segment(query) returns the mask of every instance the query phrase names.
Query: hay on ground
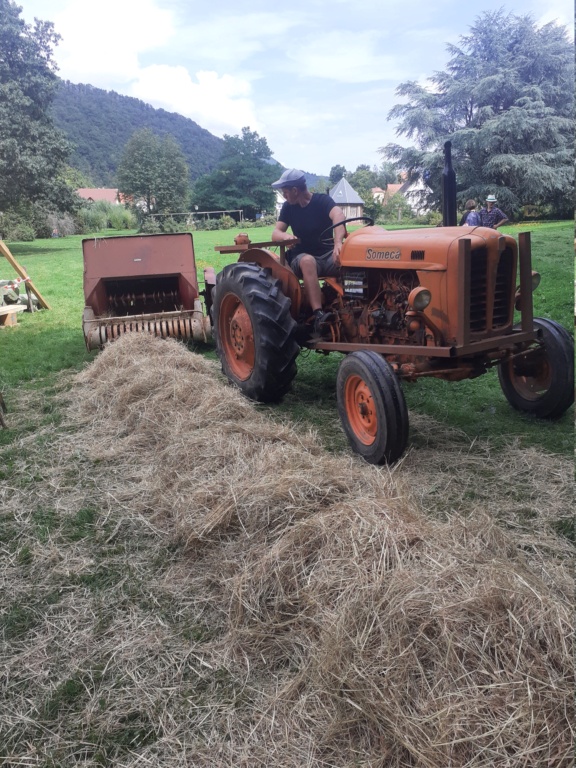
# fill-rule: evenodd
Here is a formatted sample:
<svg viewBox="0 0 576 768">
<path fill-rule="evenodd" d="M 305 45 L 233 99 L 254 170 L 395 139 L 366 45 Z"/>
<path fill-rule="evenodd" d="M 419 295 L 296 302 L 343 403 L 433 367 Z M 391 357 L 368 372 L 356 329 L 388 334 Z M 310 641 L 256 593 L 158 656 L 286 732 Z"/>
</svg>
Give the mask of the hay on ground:
<svg viewBox="0 0 576 768">
<path fill-rule="evenodd" d="M 41 757 L 60 755 L 64 765 L 96 764 L 98 753 L 120 765 L 401 767 L 478 766 L 570 766 L 572 761 L 571 550 L 547 525 L 549 515 L 534 512 L 532 530 L 515 517 L 515 470 L 530 478 L 535 464 L 565 502 L 567 470 L 560 459 L 547 465 L 531 452 L 517 452 L 514 470 L 491 458 L 485 445 L 472 450 L 459 440 L 460 468 L 436 444 L 424 461 L 412 452 L 393 470 L 372 468 L 351 454 L 328 455 L 313 432 L 272 421 L 218 376 L 216 363 L 188 352 L 181 344 L 128 335 L 106 348 L 76 380 L 67 409 L 67 433 L 56 439 L 49 469 L 50 485 L 34 489 L 34 503 L 57 507 L 57 541 L 37 542 L 25 580 L 16 556 L 4 574 L 14 604 L 33 599 L 31 580 L 68 584 L 54 611 L 38 607 L 38 621 L 8 648 L 6 692 L 14 694 L 5 732 L 16 765 L 37 765 L 30 743 Z M 501 483 L 497 493 L 507 501 L 496 510 L 493 496 L 476 499 L 473 515 L 456 489 L 448 509 L 435 518 L 430 488 L 434 478 L 447 486 L 451 463 L 453 485 L 475 473 L 476 454 Z M 99 508 L 93 543 L 65 540 L 66 525 L 89 505 Z M 523 505 L 540 505 L 536 485 Z M 64 696 L 75 680 L 74 704 Z"/>
</svg>

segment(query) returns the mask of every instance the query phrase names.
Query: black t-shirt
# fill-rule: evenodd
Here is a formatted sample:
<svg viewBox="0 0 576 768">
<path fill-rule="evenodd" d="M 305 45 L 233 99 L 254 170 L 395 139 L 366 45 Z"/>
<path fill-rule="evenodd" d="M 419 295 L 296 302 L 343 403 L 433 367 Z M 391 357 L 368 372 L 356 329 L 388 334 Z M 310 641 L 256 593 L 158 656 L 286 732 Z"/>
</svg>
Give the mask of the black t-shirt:
<svg viewBox="0 0 576 768">
<path fill-rule="evenodd" d="M 301 243 L 292 250 L 293 254 L 305 252 L 315 256 L 320 256 L 333 249 L 333 231 L 328 231 L 322 239 L 322 244 L 319 239 L 321 234 L 333 223 L 329 215 L 330 211 L 337 205 L 329 195 L 314 192 L 310 201 L 305 207 L 284 202 L 279 215 L 279 220 L 291 228 L 293 234 L 300 239 Z"/>
</svg>

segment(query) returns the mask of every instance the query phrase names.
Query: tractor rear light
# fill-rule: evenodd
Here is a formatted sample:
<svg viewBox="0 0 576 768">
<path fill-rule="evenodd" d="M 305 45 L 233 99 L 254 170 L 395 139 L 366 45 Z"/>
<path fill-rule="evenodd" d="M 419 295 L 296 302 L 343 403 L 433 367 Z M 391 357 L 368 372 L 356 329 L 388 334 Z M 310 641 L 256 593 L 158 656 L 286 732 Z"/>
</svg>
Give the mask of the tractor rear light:
<svg viewBox="0 0 576 768">
<path fill-rule="evenodd" d="M 431 303 L 431 292 L 427 289 L 421 286 L 420 286 L 413 289 L 408 296 L 408 303 L 409 307 L 417 311 L 422 311 Z"/>
</svg>

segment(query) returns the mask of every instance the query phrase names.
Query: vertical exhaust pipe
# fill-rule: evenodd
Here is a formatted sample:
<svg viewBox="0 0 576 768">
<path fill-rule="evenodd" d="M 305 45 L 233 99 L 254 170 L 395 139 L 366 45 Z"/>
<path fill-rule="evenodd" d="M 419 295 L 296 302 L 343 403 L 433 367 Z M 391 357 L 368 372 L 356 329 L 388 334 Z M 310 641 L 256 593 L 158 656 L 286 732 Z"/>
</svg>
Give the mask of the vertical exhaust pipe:
<svg viewBox="0 0 576 768">
<path fill-rule="evenodd" d="M 457 226 L 456 176 L 452 166 L 451 147 L 451 141 L 446 141 L 444 145 L 444 168 L 442 174 L 441 190 L 442 194 L 442 210 L 443 226 Z"/>
</svg>

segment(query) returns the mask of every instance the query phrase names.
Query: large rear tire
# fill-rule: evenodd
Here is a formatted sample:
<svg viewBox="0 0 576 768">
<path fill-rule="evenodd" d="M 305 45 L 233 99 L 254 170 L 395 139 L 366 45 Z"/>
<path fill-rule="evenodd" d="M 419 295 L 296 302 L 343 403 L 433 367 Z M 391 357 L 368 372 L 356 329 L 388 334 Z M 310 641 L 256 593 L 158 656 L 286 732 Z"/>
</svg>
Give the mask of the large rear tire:
<svg viewBox="0 0 576 768">
<path fill-rule="evenodd" d="M 533 414 L 539 418 L 556 419 L 561 417 L 574 401 L 574 340 L 565 328 L 554 321 L 542 318 L 534 318 L 534 326 L 542 330 L 542 344 L 537 348 L 528 350 L 523 354 L 504 361 L 498 367 L 499 381 L 504 394 L 511 405 L 517 410 Z"/>
<path fill-rule="evenodd" d="M 372 351 L 360 351 L 349 354 L 340 364 L 337 377 L 337 393 L 338 409 L 343 428 L 352 448 L 371 464 L 394 463 L 404 454 L 408 439 L 408 412 L 400 383 L 390 365 L 383 357 Z"/>
<path fill-rule="evenodd" d="M 217 277 L 213 298 L 213 314 L 217 351 L 225 375 L 249 398 L 263 402 L 276 402 L 288 391 L 297 371 L 295 360 L 300 349 L 294 337 L 296 324 L 290 313 L 290 300 L 282 293 L 280 281 L 271 277 L 269 271 L 251 263 L 235 263 L 225 267 Z"/>
</svg>

